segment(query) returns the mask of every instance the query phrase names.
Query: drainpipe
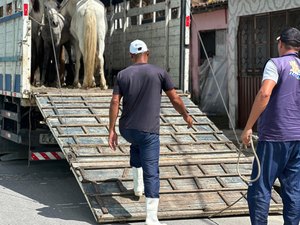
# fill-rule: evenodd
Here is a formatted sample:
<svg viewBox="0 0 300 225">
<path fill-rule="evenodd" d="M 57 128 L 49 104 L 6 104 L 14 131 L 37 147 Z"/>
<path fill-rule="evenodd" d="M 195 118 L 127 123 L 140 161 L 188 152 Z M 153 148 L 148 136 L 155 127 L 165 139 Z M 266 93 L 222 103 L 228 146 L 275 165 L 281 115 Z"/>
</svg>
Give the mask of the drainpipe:
<svg viewBox="0 0 300 225">
<path fill-rule="evenodd" d="M 181 19 L 180 23 L 181 28 L 180 35 L 180 66 L 179 83 L 179 87 L 183 92 L 187 92 L 189 87 L 189 54 L 190 34 L 190 26 L 191 20 L 190 16 L 191 12 L 191 1 L 189 0 L 182 0 L 181 3 Z"/>
<path fill-rule="evenodd" d="M 179 77 L 179 90 L 180 88 L 183 92 L 184 90 L 184 80 L 185 62 L 185 23 L 186 5 L 186 0 L 181 0 L 181 11 L 180 16 L 181 14 L 180 27 L 180 58 Z"/>
</svg>

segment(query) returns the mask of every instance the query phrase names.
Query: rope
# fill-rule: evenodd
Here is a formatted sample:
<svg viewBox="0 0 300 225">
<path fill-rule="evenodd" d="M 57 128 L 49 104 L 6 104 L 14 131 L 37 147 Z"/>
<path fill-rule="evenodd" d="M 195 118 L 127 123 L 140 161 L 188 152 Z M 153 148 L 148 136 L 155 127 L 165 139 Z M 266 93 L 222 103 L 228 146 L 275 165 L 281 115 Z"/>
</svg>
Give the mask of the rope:
<svg viewBox="0 0 300 225">
<path fill-rule="evenodd" d="M 261 174 L 261 170 L 260 161 L 255 150 L 254 144 L 253 143 L 253 139 L 258 139 L 258 137 L 253 135 L 252 135 L 250 139 L 250 143 L 252 151 L 256 160 L 258 168 L 258 172 L 255 178 L 253 179 L 248 179 L 240 173 L 239 165 L 240 161 L 241 152 L 240 149 L 238 149 L 239 151 L 237 163 L 237 170 L 239 177 L 243 180 L 249 185 L 249 183 L 252 183 L 258 180 Z"/>
<path fill-rule="evenodd" d="M 258 138 L 255 136 L 251 136 L 250 140 L 251 148 L 254 154 L 254 156 L 256 160 L 258 168 L 258 172 L 257 176 L 253 179 L 248 179 L 240 173 L 239 167 L 241 152 L 238 148 L 239 151 L 237 163 L 237 169 L 239 177 L 247 183 L 248 186 L 250 182 L 251 183 L 252 183 L 258 180 L 261 174 L 261 171 L 260 162 L 255 150 L 253 142 L 253 138 Z M 210 219 L 220 214 L 233 206 L 239 202 L 240 200 L 245 198 L 247 194 L 248 193 L 244 193 L 242 196 L 232 203 L 223 209 L 213 214 L 208 217 Z"/>
<path fill-rule="evenodd" d="M 63 100 L 63 96 L 61 82 L 59 74 L 58 66 L 58 62 L 57 60 L 55 47 L 53 35 L 52 28 L 50 20 L 50 19 L 47 15 L 50 30 L 52 46 L 53 48 L 54 58 L 56 70 L 56 72 L 58 84 L 59 87 L 58 87 L 60 95 L 60 98 L 62 102 L 62 105 L 63 113 L 65 113 L 65 104 Z M 66 119 L 64 115 L 61 119 L 64 119 L 64 123 L 66 123 Z M 69 138 L 67 143 L 70 145 L 71 144 Z M 69 134 L 69 130 L 67 129 L 66 128 L 66 133 Z M 61 16 L 60 13 L 57 13 L 57 14 Z M 70 55 L 69 57 L 71 57 Z"/>
<path fill-rule="evenodd" d="M 49 27 L 51 37 L 51 41 L 52 45 L 54 58 L 56 71 L 57 81 L 59 86 L 60 92 L 61 90 L 61 84 L 59 75 L 58 64 L 56 55 L 56 51 L 54 41 L 53 35 L 52 28 L 49 16 L 47 16 Z"/>
<path fill-rule="evenodd" d="M 60 12 L 69 2 L 69 0 L 65 0 L 63 1 L 62 1 L 60 5 L 59 10 Z"/>
<path fill-rule="evenodd" d="M 28 168 L 30 166 L 31 154 L 31 141 L 32 125 L 31 117 L 32 109 L 32 104 L 30 104 L 29 108 L 28 121 L 29 125 L 28 140 L 28 160 L 27 164 Z M 30 93 L 30 98 L 29 96 L 30 103 L 32 99 L 32 93 Z"/>
<path fill-rule="evenodd" d="M 44 26 L 46 24 L 44 24 L 42 19 L 42 22 L 37 21 L 37 20 L 30 15 L 29 14 L 29 18 L 33 21 L 40 25 L 40 26 Z"/>
<path fill-rule="evenodd" d="M 234 205 L 236 204 L 242 199 L 246 197 L 247 193 L 244 193 L 243 195 L 231 204 L 229 205 L 225 208 L 216 213 L 213 214 L 207 217 L 210 219 L 213 217 L 214 217 L 220 214 L 230 208 Z"/>
<path fill-rule="evenodd" d="M 249 183 L 252 183 L 258 180 L 261 174 L 260 160 L 259 159 L 256 153 L 256 151 L 253 142 L 253 138 L 256 137 L 252 135 L 250 139 L 250 143 L 252 151 L 258 167 L 258 172 L 257 176 L 253 179 L 248 179 L 241 174 L 239 166 L 240 166 L 240 160 L 242 151 L 240 149 L 242 145 L 238 137 L 235 128 L 234 130 L 234 125 L 231 117 L 230 116 L 229 112 L 222 94 L 221 89 L 217 81 L 214 69 L 213 68 L 209 59 L 205 46 L 201 37 L 200 32 L 197 32 L 197 35 L 200 41 L 202 47 L 210 69 L 212 73 L 214 81 L 217 87 L 219 93 L 229 121 L 231 127 L 239 147 L 238 149 L 237 170 L 239 177 L 249 185 Z M 247 194 L 245 193 L 238 199 L 237 200 L 220 211 L 208 217 L 209 219 L 215 216 L 220 214 L 224 211 L 230 208 L 246 196 Z M 191 18 L 194 23 L 197 24 L 197 23 L 194 18 L 193 14 L 191 14 Z"/>
</svg>

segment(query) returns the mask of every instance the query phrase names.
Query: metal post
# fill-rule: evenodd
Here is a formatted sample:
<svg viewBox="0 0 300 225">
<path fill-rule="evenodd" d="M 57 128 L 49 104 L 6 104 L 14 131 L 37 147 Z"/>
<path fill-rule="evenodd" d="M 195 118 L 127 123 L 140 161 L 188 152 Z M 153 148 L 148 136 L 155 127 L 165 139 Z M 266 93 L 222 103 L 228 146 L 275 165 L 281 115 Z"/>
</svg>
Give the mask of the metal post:
<svg viewBox="0 0 300 225">
<path fill-rule="evenodd" d="M 185 23 L 186 5 L 186 0 L 181 0 L 181 9 L 180 18 L 181 16 L 180 25 L 180 58 L 179 77 L 179 89 L 184 90 L 184 80 L 185 62 Z"/>
<path fill-rule="evenodd" d="M 171 18 L 170 11 L 170 0 L 168 0 L 167 2 L 166 0 L 165 15 L 165 53 L 165 66 L 164 64 L 165 69 L 169 72 L 170 68 L 169 63 L 169 31 L 169 22 Z"/>
</svg>

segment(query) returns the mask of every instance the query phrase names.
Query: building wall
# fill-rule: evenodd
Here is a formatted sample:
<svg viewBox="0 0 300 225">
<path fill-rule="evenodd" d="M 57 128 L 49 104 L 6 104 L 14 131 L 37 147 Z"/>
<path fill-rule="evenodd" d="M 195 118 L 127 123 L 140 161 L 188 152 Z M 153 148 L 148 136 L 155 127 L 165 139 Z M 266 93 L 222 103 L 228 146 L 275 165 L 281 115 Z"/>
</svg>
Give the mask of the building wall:
<svg viewBox="0 0 300 225">
<path fill-rule="evenodd" d="M 218 30 L 223 29 L 227 29 L 227 9 L 221 9 L 214 11 L 210 12 L 206 12 L 198 14 L 193 14 L 192 21 L 191 29 L 190 58 L 190 64 L 192 84 L 192 91 L 194 96 L 199 96 L 199 67 L 198 63 L 199 59 L 199 37 L 198 35 L 200 31 Z M 218 48 L 218 42 L 217 45 Z"/>
<path fill-rule="evenodd" d="M 228 0 L 228 70 L 227 74 L 228 78 L 229 105 L 229 113 L 231 118 L 234 123 L 233 126 L 236 127 L 235 123 L 238 117 L 237 116 L 238 93 L 237 86 L 237 36 L 239 21 L 239 17 L 249 15 L 278 11 L 288 9 L 296 8 L 300 7 L 300 0 L 266 0 L 262 1 L 254 0 Z"/>
</svg>

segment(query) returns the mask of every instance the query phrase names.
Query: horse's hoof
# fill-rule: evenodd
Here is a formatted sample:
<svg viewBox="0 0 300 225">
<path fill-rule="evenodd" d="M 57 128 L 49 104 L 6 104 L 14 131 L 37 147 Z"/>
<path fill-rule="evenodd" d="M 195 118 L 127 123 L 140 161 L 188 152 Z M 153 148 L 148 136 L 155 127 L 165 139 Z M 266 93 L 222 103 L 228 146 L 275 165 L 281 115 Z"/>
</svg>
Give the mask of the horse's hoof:
<svg viewBox="0 0 300 225">
<path fill-rule="evenodd" d="M 59 89 L 59 88 L 63 87 L 59 84 L 61 83 L 55 82 L 57 83 L 54 83 L 53 87 L 54 85 L 54 87 Z"/>
<path fill-rule="evenodd" d="M 106 85 L 103 86 L 102 84 L 100 87 L 101 90 L 107 90 L 108 88 L 108 86 Z"/>
<path fill-rule="evenodd" d="M 76 84 L 75 82 L 73 85 L 73 88 L 81 88 L 81 84 L 79 83 Z"/>
<path fill-rule="evenodd" d="M 36 82 L 32 84 L 36 87 L 40 87 L 41 86 L 40 82 Z"/>
<path fill-rule="evenodd" d="M 86 85 L 82 85 L 81 88 L 82 89 L 86 90 L 90 88 Z"/>
<path fill-rule="evenodd" d="M 90 83 L 86 82 L 87 83 L 83 82 L 82 87 L 82 89 L 87 89 L 96 87 L 96 83 L 94 82 Z"/>
</svg>

